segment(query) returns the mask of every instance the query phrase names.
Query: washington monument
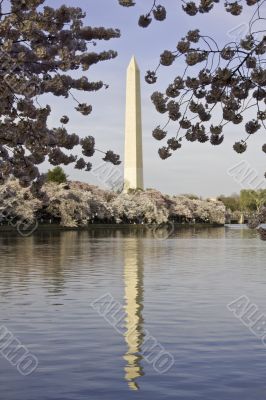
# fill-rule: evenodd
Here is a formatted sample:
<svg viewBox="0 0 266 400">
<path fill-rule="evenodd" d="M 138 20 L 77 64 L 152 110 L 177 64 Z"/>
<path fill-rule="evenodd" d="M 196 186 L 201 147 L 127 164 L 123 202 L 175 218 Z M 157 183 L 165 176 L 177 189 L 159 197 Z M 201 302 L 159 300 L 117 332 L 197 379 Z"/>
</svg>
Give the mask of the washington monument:
<svg viewBox="0 0 266 400">
<path fill-rule="evenodd" d="M 126 192 L 130 189 L 143 189 L 143 166 L 142 143 L 142 131 L 141 108 L 140 72 L 135 57 L 133 56 L 130 62 L 127 70 L 126 93 L 126 104 L 125 127 L 125 143 L 124 166 L 124 191 Z"/>
</svg>

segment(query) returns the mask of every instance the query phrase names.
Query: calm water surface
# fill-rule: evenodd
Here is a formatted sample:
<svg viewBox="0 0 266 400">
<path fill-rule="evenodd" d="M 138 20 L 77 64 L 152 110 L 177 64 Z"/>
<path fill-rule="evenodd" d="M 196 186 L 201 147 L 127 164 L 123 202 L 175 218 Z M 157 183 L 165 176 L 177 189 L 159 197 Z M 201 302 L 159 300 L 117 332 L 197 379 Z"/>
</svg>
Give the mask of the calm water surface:
<svg viewBox="0 0 266 400">
<path fill-rule="evenodd" d="M 167 399 L 264 400 L 266 391 L 266 347 L 227 308 L 227 304 L 243 295 L 248 296 L 262 314 L 266 314 L 266 243 L 260 240 L 253 230 L 226 228 L 187 229 L 178 230 L 167 240 L 156 240 L 151 231 L 144 232 L 132 229 L 98 229 L 80 232 L 38 232 L 27 238 L 1 233 L 0 240 L 1 255 L 0 264 L 0 308 L 1 324 L 7 327 L 39 360 L 38 369 L 31 375 L 24 377 L 4 357 L 0 356 L 0 400 L 82 400 Z M 159 374 L 145 358 L 143 352 L 147 331 L 174 357 L 174 364 L 165 374 Z M 124 314 L 121 324 L 123 332 L 118 332 L 89 304 L 108 293 L 123 306 Z M 134 322 L 130 329 L 129 324 L 133 316 Z"/>
</svg>

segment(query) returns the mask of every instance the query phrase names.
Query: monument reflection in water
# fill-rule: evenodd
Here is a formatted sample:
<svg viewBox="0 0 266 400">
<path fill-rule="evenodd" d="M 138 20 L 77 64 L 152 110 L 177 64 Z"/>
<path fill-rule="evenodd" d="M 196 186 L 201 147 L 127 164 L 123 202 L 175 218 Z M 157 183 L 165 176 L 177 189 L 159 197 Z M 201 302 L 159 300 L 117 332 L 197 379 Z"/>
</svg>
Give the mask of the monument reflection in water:
<svg viewBox="0 0 266 400">
<path fill-rule="evenodd" d="M 124 263 L 125 301 L 126 301 L 125 308 L 126 315 L 125 320 L 125 326 L 126 330 L 125 335 L 125 340 L 127 344 L 127 351 L 124 356 L 127 363 L 125 370 L 125 379 L 127 380 L 129 387 L 133 390 L 139 390 L 137 379 L 144 374 L 142 366 L 140 364 L 142 358 L 141 355 L 141 348 L 144 336 L 142 311 L 143 307 L 143 252 L 141 248 L 141 241 L 137 238 L 126 239 L 127 242 L 124 247 Z"/>
</svg>

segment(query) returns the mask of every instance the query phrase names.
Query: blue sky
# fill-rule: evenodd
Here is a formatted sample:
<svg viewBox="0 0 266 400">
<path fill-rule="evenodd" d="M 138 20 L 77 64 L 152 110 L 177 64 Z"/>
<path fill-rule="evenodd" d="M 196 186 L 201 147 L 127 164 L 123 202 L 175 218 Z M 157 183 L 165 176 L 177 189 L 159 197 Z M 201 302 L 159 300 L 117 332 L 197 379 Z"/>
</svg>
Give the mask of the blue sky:
<svg viewBox="0 0 266 400">
<path fill-rule="evenodd" d="M 91 116 L 85 117 L 74 111 L 75 103 L 70 99 L 48 98 L 54 108 L 50 121 L 51 126 L 57 126 L 62 115 L 66 114 L 70 116 L 69 131 L 77 133 L 81 136 L 92 135 L 96 138 L 96 147 L 102 150 L 111 149 L 120 154 L 123 160 L 125 99 L 126 69 L 132 55 L 136 56 L 142 75 L 142 96 L 144 175 L 145 187 L 152 187 L 169 194 L 193 193 L 204 196 L 214 196 L 224 193 L 238 192 L 241 188 L 227 172 L 228 169 L 242 160 L 246 160 L 257 172 L 262 179 L 265 171 L 265 155 L 260 149 L 265 140 L 265 131 L 261 130 L 249 140 L 249 150 L 241 156 L 233 151 L 232 146 L 236 140 L 245 138 L 244 127 L 228 126 L 225 132 L 225 140 L 221 146 L 214 147 L 209 144 L 192 143 L 184 141 L 182 149 L 175 152 L 172 157 L 164 161 L 159 158 L 157 151 L 161 144 L 153 139 L 151 135 L 155 126 L 165 122 L 164 117 L 155 111 L 150 99 L 152 92 L 156 90 L 163 90 L 184 67 L 182 60 L 178 61 L 171 67 L 160 68 L 158 84 L 150 86 L 144 82 L 145 70 L 152 69 L 158 64 L 159 56 L 165 49 L 174 50 L 177 43 L 189 30 L 198 27 L 202 34 L 211 36 L 219 43 L 229 42 L 232 37 L 232 29 L 244 30 L 252 12 L 252 8 L 239 17 L 234 17 L 225 12 L 220 4 L 214 12 L 196 17 L 190 17 L 180 10 L 180 0 L 161 0 L 161 4 L 166 5 L 168 12 L 167 20 L 163 22 L 154 22 L 146 29 L 139 28 L 137 24 L 139 15 L 146 12 L 153 0 L 136 0 L 137 5 L 130 9 L 119 6 L 117 0 L 69 0 L 64 3 L 70 6 L 80 6 L 86 13 L 86 24 L 93 26 L 115 27 L 121 30 L 121 38 L 99 43 L 93 50 L 113 49 L 118 51 L 118 57 L 114 60 L 100 63 L 83 73 L 90 80 L 101 80 L 110 85 L 108 90 L 102 90 L 97 93 L 77 93 L 76 97 L 81 101 L 94 105 Z M 76 179 L 103 186 L 103 182 L 96 179 L 92 173 L 76 171 L 71 165 L 65 169 L 71 179 Z M 176 133 L 176 124 L 169 126 L 169 138 Z M 46 2 L 55 8 L 62 4 L 61 0 Z M 96 166 L 101 162 L 100 154 L 93 158 Z M 116 167 L 120 170 L 124 167 Z"/>
</svg>

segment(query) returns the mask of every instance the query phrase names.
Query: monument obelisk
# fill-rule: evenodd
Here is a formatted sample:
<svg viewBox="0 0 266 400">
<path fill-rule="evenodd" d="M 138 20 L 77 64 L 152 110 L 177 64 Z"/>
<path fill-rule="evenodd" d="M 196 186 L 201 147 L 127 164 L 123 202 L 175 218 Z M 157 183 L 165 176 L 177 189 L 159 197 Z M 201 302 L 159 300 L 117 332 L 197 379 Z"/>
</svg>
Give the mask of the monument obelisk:
<svg viewBox="0 0 266 400">
<path fill-rule="evenodd" d="M 127 70 L 126 93 L 126 104 L 125 127 L 125 142 L 124 165 L 124 190 L 126 193 L 130 189 L 143 189 L 143 166 L 142 143 L 142 130 L 141 105 L 140 71 L 134 56 L 133 56 L 130 62 Z"/>
</svg>

